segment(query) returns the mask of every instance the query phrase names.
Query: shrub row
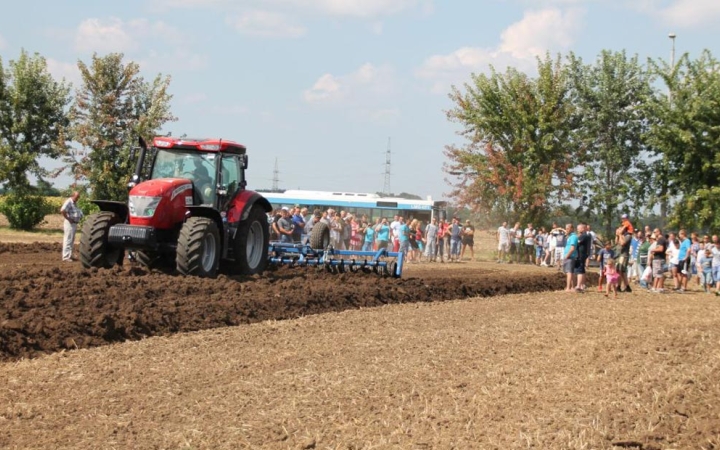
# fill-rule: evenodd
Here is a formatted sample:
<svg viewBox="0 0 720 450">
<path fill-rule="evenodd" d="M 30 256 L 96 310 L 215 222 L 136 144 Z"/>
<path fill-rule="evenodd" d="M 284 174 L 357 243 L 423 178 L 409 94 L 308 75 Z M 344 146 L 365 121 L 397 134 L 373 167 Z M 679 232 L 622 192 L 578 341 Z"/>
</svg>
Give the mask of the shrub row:
<svg viewBox="0 0 720 450">
<path fill-rule="evenodd" d="M 56 214 L 60 214 L 60 210 L 66 198 L 62 197 L 50 197 L 27 194 L 15 194 L 11 193 L 0 197 L 0 212 L 6 216 L 11 228 L 23 230 L 30 230 L 44 222 L 45 215 Z M 82 197 L 77 204 L 86 216 L 99 210 L 97 206 L 91 203 L 88 199 Z"/>
</svg>

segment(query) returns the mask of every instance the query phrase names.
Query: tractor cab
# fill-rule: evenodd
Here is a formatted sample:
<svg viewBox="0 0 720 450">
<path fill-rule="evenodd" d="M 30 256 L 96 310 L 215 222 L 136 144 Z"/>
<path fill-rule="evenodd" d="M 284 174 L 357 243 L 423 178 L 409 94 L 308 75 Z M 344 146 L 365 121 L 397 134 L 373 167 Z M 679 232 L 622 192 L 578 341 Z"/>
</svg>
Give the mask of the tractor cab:
<svg viewBox="0 0 720 450">
<path fill-rule="evenodd" d="M 247 167 L 247 157 L 244 146 L 228 141 L 200 139 L 185 139 L 181 140 L 165 138 L 154 138 L 154 156 L 151 166 L 149 179 L 181 178 L 191 181 L 193 186 L 193 204 L 206 206 L 221 210 L 225 208 L 227 202 L 238 190 L 245 187 L 244 171 Z"/>
</svg>

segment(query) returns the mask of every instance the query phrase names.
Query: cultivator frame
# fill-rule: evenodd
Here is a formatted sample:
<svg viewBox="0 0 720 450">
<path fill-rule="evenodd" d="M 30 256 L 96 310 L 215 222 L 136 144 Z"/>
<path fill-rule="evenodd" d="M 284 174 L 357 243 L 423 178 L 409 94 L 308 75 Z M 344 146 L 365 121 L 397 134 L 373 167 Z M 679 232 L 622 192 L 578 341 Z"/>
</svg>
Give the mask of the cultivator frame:
<svg viewBox="0 0 720 450">
<path fill-rule="evenodd" d="M 302 266 L 315 266 L 319 270 L 324 270 L 331 273 L 355 273 L 359 272 L 368 273 L 374 273 L 381 276 L 390 276 L 394 278 L 400 278 L 402 274 L 404 258 L 403 252 L 389 252 L 385 249 L 374 251 L 339 250 L 330 246 L 325 249 L 315 249 L 306 244 L 292 243 L 270 242 L 268 262 L 275 265 Z M 383 258 L 395 258 L 390 261 Z"/>
</svg>

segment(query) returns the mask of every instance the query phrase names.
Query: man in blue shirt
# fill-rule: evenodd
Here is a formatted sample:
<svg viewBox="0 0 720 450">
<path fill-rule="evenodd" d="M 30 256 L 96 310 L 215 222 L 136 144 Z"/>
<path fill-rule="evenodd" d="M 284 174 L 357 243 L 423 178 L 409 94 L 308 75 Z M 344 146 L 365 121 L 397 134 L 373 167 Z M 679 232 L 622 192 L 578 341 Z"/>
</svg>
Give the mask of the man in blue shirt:
<svg viewBox="0 0 720 450">
<path fill-rule="evenodd" d="M 398 221 L 399 223 L 397 239 L 398 237 L 399 246 L 398 250 L 407 256 L 409 253 L 409 237 L 410 231 L 409 227 L 405 221 L 404 217 L 399 216 Z"/>
<path fill-rule="evenodd" d="M 574 292 L 574 272 L 576 261 L 578 257 L 578 238 L 574 231 L 574 226 L 569 222 L 566 226 L 566 232 L 567 238 L 564 249 L 563 262 L 563 270 L 566 275 L 566 292 Z"/>
<path fill-rule="evenodd" d="M 304 227 L 305 227 L 305 220 L 301 212 L 301 208 L 297 205 L 293 210 L 292 220 L 293 228 L 292 238 L 294 243 L 300 243 L 302 239 Z"/>
<path fill-rule="evenodd" d="M 451 243 L 450 262 L 454 261 L 459 262 L 460 256 L 461 243 L 462 233 L 462 228 L 459 224 L 459 219 L 455 216 L 452 221 L 452 225 L 450 227 L 450 235 Z"/>
<path fill-rule="evenodd" d="M 681 243 L 680 244 L 678 256 L 678 271 L 680 278 L 680 284 L 679 291 L 684 292 L 687 288 L 688 277 L 690 270 L 690 258 L 691 254 L 690 250 L 692 245 L 692 241 L 688 238 L 686 229 L 681 229 L 678 234 Z"/>
<path fill-rule="evenodd" d="M 381 223 L 375 226 L 377 246 L 378 250 L 387 248 L 390 235 L 390 229 L 387 218 L 382 218 Z"/>
</svg>

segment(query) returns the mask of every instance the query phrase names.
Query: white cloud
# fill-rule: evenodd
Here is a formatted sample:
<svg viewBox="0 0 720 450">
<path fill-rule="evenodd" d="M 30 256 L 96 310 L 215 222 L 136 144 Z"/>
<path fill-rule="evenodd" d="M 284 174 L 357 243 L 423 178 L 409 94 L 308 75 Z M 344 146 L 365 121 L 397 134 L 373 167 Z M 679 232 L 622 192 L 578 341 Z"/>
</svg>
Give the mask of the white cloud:
<svg viewBox="0 0 720 450">
<path fill-rule="evenodd" d="M 255 10 L 245 12 L 237 16 L 231 17 L 227 19 L 227 23 L 243 34 L 260 37 L 295 38 L 302 37 L 306 32 L 306 28 L 292 23 L 288 17 L 282 14 L 268 11 Z"/>
<path fill-rule="evenodd" d="M 281 4 L 293 4 L 300 7 L 305 10 L 312 9 L 328 15 L 341 17 L 374 18 L 384 16 L 394 15 L 406 11 L 419 9 L 424 12 L 432 11 L 432 0 L 271 0 L 276 3 Z"/>
<path fill-rule="evenodd" d="M 366 63 L 350 74 L 336 76 L 329 73 L 320 76 L 310 89 L 304 91 L 303 96 L 306 102 L 314 104 L 360 104 L 374 101 L 390 94 L 394 87 L 394 72 L 389 66 L 376 66 L 370 63 Z"/>
<path fill-rule="evenodd" d="M 74 87 L 80 87 L 82 80 L 80 71 L 76 63 L 69 63 L 50 58 L 46 58 L 47 68 L 51 75 L 58 81 L 63 79 L 73 84 Z"/>
<path fill-rule="evenodd" d="M 506 52 L 517 58 L 533 58 L 538 55 L 542 55 L 549 50 L 567 48 L 572 44 L 574 36 L 579 30 L 583 14 L 579 9 L 570 9 L 564 13 L 558 9 L 546 9 L 544 10 L 526 12 L 522 20 L 513 24 L 504 30 L 501 35 L 502 42 L 499 48 L 501 52 Z"/>
<path fill-rule="evenodd" d="M 245 0 L 244 5 L 249 8 L 260 7 L 273 12 L 293 14 L 311 13 L 320 13 L 328 16 L 339 17 L 352 17 L 368 19 L 392 15 L 408 11 L 418 10 L 425 15 L 433 12 L 433 0 L 259 0 L 249 1 Z M 222 10 L 226 12 L 239 10 L 236 2 L 232 0 L 154 0 L 153 4 L 158 11 L 164 8 L 191 8 L 195 9 L 210 8 Z"/>
<path fill-rule="evenodd" d="M 117 18 L 112 18 L 104 22 L 96 18 L 91 18 L 83 21 L 79 26 L 76 32 L 75 39 L 75 50 L 82 51 L 113 52 L 125 52 L 136 48 L 137 44 L 125 28 L 123 21 Z"/>
<path fill-rule="evenodd" d="M 114 52 L 132 52 L 140 47 L 139 39 L 152 38 L 170 44 L 178 45 L 184 43 L 184 35 L 178 29 L 161 21 L 151 22 L 143 18 L 124 21 L 118 18 L 113 17 L 108 19 L 89 18 L 80 23 L 75 33 L 75 48 L 79 51 Z"/>
<path fill-rule="evenodd" d="M 709 24 L 716 24 L 720 16 L 720 1 L 716 0 L 674 0 L 669 6 L 657 9 L 656 13 L 668 24 L 680 27 L 690 27 Z"/>
<path fill-rule="evenodd" d="M 564 12 L 554 7 L 537 11 L 527 11 L 521 20 L 507 27 L 501 34 L 500 43 L 495 47 L 462 47 L 448 54 L 430 56 L 416 71 L 416 76 L 431 82 L 431 91 L 437 93 L 447 93 L 450 85 L 469 79 L 469 74 L 488 71 L 490 64 L 500 71 L 509 66 L 525 71 L 531 71 L 535 66 L 535 57 L 569 48 L 582 22 L 583 16 L 582 10 L 572 9 Z"/>
</svg>

